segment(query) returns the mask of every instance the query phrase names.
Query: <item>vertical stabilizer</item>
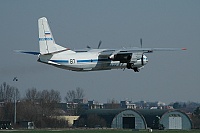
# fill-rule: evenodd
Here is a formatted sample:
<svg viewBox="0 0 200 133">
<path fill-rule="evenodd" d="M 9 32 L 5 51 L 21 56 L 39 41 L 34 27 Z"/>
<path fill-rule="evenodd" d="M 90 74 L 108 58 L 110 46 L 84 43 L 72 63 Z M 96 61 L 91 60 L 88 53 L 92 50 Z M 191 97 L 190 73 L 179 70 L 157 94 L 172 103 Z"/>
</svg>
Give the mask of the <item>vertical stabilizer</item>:
<svg viewBox="0 0 200 133">
<path fill-rule="evenodd" d="M 60 51 L 67 49 L 61 46 L 56 44 L 53 37 L 52 33 L 48 24 L 48 22 L 46 18 L 44 17 L 43 17 L 38 20 L 39 36 L 39 42 L 40 54 L 47 54 L 59 51 Z"/>
</svg>

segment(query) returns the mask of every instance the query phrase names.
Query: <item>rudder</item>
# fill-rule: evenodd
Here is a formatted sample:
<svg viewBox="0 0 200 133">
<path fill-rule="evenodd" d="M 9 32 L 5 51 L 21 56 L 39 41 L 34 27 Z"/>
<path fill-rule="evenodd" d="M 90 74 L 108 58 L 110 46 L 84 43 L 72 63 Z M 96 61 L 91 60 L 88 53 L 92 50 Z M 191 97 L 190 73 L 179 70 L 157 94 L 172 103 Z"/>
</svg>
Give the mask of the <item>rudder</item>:
<svg viewBox="0 0 200 133">
<path fill-rule="evenodd" d="M 45 17 L 41 17 L 43 18 L 38 19 L 39 36 L 39 42 L 40 54 L 47 54 L 59 51 L 66 49 L 66 48 L 63 47 L 56 44 L 55 42 L 51 31 L 47 20 Z"/>
</svg>

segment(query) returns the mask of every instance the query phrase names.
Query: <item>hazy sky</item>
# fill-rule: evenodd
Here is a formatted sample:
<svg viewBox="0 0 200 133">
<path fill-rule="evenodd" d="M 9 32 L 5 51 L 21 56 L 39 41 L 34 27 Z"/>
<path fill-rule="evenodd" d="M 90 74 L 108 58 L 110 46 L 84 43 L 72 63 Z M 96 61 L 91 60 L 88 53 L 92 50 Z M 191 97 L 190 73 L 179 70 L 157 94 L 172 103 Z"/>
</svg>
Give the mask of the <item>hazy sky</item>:
<svg viewBox="0 0 200 133">
<path fill-rule="evenodd" d="M 85 92 L 85 98 L 89 100 L 95 100 L 101 102 L 105 102 L 113 98 L 118 101 L 128 99 L 134 101 L 144 100 L 149 101 L 162 101 L 168 103 L 178 101 L 189 101 L 200 102 L 200 43 L 200 0 L 110 0 L 51 0 L 0 0 L 0 38 L 1 42 L 0 55 L 0 84 L 6 82 L 11 85 L 17 86 L 20 90 L 22 97 L 27 89 L 34 87 L 39 90 L 48 89 L 54 89 L 60 91 L 63 98 L 68 90 L 76 89 L 76 87 L 81 87 Z M 43 16 L 47 17 L 56 42 L 61 45 L 73 49 L 84 48 L 88 45 L 94 48 L 98 46 L 99 40 L 102 40 L 102 48 L 120 48 L 123 46 L 140 46 L 139 39 L 143 37 L 143 47 L 170 47 L 174 48 L 179 47 L 186 47 L 188 51 L 168 52 L 157 52 L 146 54 L 150 62 L 138 74 L 131 70 L 116 70 L 92 72 L 74 72 L 53 67 L 37 62 L 37 56 L 14 53 L 13 50 L 19 50 L 38 51 L 38 19 Z M 16 75 L 20 81 L 17 82 L 11 81 Z"/>
</svg>

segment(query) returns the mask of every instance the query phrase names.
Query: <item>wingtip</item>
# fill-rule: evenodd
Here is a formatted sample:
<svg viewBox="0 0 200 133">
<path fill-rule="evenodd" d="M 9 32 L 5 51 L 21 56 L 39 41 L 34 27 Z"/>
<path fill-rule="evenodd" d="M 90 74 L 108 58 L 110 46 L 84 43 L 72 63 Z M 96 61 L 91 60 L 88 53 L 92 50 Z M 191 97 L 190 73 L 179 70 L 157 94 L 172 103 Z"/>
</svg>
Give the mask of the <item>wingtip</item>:
<svg viewBox="0 0 200 133">
<path fill-rule="evenodd" d="M 182 50 L 188 50 L 186 48 L 182 48 Z"/>
</svg>

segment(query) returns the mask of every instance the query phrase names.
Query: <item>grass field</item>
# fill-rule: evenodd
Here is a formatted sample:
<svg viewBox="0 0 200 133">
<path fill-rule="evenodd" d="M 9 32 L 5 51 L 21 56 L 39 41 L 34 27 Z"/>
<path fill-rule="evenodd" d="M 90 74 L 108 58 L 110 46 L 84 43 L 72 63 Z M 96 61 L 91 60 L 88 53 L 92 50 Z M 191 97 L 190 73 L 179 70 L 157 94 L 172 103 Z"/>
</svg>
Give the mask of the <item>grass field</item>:
<svg viewBox="0 0 200 133">
<path fill-rule="evenodd" d="M 0 130 L 0 132 L 13 133 L 50 133 L 48 132 L 53 133 L 148 133 L 148 131 L 137 131 L 127 130 L 107 129 L 85 129 L 79 130 L 81 129 L 73 129 L 57 130 L 53 130 L 47 129 L 49 130 Z M 180 130 L 153 130 L 153 133 L 200 133 L 200 130 L 192 130 L 188 131 Z"/>
</svg>

